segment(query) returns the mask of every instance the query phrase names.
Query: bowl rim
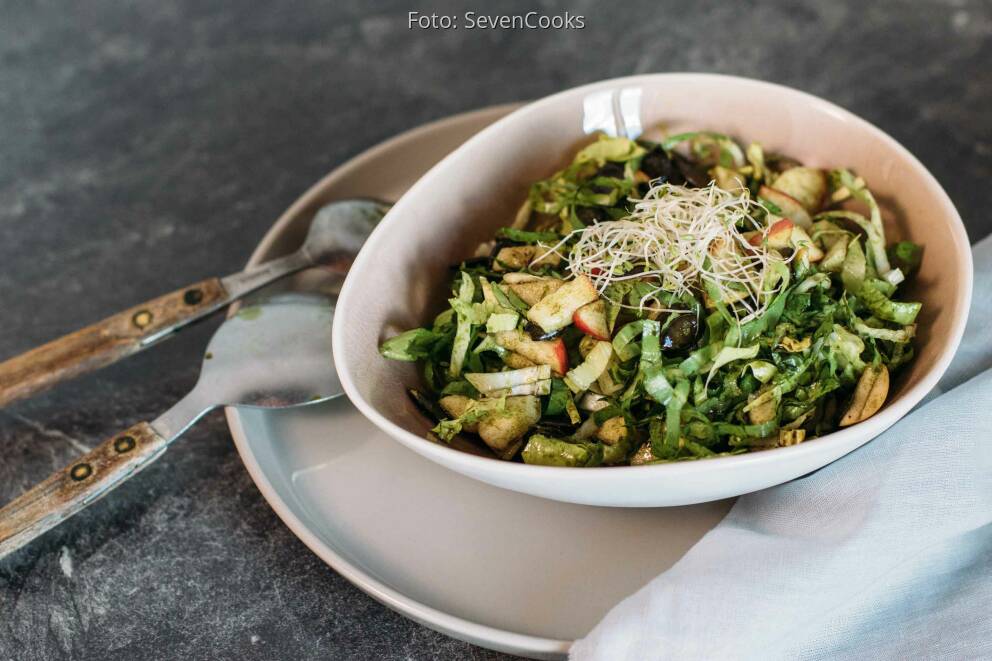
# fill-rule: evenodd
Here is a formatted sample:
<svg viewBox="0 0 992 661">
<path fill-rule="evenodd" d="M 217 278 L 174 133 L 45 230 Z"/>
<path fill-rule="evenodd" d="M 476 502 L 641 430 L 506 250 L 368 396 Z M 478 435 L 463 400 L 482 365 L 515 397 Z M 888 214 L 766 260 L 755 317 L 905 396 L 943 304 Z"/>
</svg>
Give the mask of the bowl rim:
<svg viewBox="0 0 992 661">
<path fill-rule="evenodd" d="M 392 219 L 401 217 L 414 194 L 433 183 L 447 163 L 457 154 L 501 131 L 505 124 L 536 113 L 564 97 L 621 86 L 670 81 L 723 81 L 787 94 L 860 127 L 886 143 L 899 157 L 920 173 L 934 191 L 946 217 L 951 221 L 955 250 L 961 258 L 957 260 L 957 275 L 962 285 L 957 289 L 954 304 L 960 311 L 950 327 L 949 339 L 917 383 L 869 420 L 816 438 L 815 442 L 771 449 L 760 452 L 710 458 L 704 461 L 609 467 L 605 470 L 579 471 L 569 467 L 531 465 L 475 455 L 430 441 L 389 420 L 363 397 L 345 364 L 348 353 L 344 330 L 346 314 L 355 295 L 356 278 L 346 278 L 338 299 L 332 333 L 332 347 L 340 380 L 348 397 L 360 412 L 391 437 L 413 450 L 442 464 L 456 464 L 475 475 L 478 471 L 507 478 L 522 477 L 553 479 L 557 481 L 613 482 L 623 470 L 628 477 L 651 478 L 669 475 L 689 476 L 701 473 L 735 472 L 741 468 L 786 459 L 797 460 L 851 444 L 852 449 L 866 443 L 902 418 L 932 390 L 949 365 L 962 339 L 968 317 L 973 285 L 973 267 L 970 243 L 961 217 L 947 193 L 930 171 L 904 146 L 872 123 L 833 103 L 812 94 L 783 85 L 746 77 L 708 73 L 677 72 L 634 75 L 603 80 L 567 89 L 534 101 L 510 113 L 473 136 L 435 165 L 401 197 L 370 236 L 352 265 L 352 272 L 361 272 L 371 261 L 374 248 L 393 229 Z"/>
</svg>

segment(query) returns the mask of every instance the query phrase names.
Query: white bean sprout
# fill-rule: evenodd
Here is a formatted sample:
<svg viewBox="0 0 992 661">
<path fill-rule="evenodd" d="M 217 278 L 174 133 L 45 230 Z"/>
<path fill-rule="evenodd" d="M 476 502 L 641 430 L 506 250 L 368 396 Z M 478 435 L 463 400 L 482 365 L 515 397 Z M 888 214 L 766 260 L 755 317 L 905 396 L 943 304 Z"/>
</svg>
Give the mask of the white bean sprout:
<svg viewBox="0 0 992 661">
<path fill-rule="evenodd" d="M 651 187 L 643 199 L 636 200 L 632 214 L 621 219 L 601 222 L 571 233 L 549 250 L 564 257 L 573 276 L 584 275 L 592 281 L 603 296 L 611 283 L 635 280 L 657 284 L 655 290 L 642 298 L 638 307 L 654 304 L 653 309 L 660 311 L 677 311 L 658 307 L 656 295 L 663 291 L 677 296 L 701 291 L 716 292 L 741 324 L 758 317 L 766 310 L 774 292 L 764 291 L 772 262 L 784 261 L 778 252 L 769 250 L 763 242 L 752 246 L 745 232 L 766 231 L 753 215 L 759 207 L 747 190 L 728 191 L 711 184 L 700 189 L 660 183 Z M 558 252 L 577 237 L 567 255 Z"/>
</svg>

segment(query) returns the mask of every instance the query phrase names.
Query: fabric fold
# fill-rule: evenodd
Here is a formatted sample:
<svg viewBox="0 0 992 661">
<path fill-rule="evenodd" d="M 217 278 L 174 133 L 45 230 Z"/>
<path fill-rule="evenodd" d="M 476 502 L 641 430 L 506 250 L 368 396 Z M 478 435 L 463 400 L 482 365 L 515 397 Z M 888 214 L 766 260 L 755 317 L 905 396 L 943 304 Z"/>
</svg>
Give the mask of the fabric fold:
<svg viewBox="0 0 992 661">
<path fill-rule="evenodd" d="M 834 659 L 973 658 L 992 657 L 992 400 L 992 300 L 981 294 L 992 289 L 992 238 L 975 246 L 976 295 L 962 347 L 933 396 L 871 443 L 811 475 L 771 489 L 741 497 L 724 520 L 693 547 L 675 566 L 615 607 L 587 637 L 573 645 L 571 659 Z"/>
</svg>

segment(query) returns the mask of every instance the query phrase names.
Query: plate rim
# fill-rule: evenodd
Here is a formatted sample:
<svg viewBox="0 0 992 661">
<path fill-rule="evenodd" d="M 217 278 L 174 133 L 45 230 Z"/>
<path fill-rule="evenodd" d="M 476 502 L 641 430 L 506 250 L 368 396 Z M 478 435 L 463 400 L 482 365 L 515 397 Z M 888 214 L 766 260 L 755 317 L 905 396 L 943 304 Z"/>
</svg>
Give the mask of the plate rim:
<svg viewBox="0 0 992 661">
<path fill-rule="evenodd" d="M 319 538 L 292 511 L 272 485 L 250 447 L 242 420 L 236 408 L 225 407 L 225 417 L 237 451 L 252 480 L 268 504 L 284 524 L 320 559 L 352 584 L 380 603 L 422 625 L 466 642 L 501 651 L 541 658 L 557 658 L 566 655 L 573 641 L 534 636 L 501 629 L 462 618 L 424 604 L 385 584 L 348 560 Z M 519 102 L 489 106 L 451 115 L 416 126 L 375 144 L 343 162 L 313 184 L 287 208 L 267 231 L 250 256 L 246 268 L 257 266 L 270 248 L 297 216 L 305 210 L 327 189 L 365 163 L 424 135 L 453 128 L 457 125 L 489 119 L 480 130 L 524 104 Z"/>
</svg>

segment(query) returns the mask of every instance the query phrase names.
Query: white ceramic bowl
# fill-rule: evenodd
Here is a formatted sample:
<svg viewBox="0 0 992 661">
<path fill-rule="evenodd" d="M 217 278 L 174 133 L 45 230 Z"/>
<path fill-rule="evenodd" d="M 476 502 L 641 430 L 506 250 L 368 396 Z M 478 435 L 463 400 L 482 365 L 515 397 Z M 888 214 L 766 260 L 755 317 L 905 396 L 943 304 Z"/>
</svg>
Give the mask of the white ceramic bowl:
<svg viewBox="0 0 992 661">
<path fill-rule="evenodd" d="M 972 264 L 968 239 L 959 215 L 938 182 L 912 154 L 876 127 L 825 100 L 784 87 L 742 78 L 700 74 L 657 74 L 610 80 L 566 91 L 525 106 L 475 136 L 437 165 L 400 199 L 370 238 L 353 265 L 337 304 L 332 345 L 341 381 L 350 399 L 371 421 L 408 448 L 448 468 L 494 485 L 550 499 L 606 506 L 670 506 L 703 502 L 739 495 L 783 483 L 824 466 L 872 439 L 908 412 L 934 386 L 950 362 L 964 330 L 972 290 Z M 483 457 L 425 440 L 431 424 L 410 402 L 404 390 L 420 382 L 415 366 L 384 359 L 378 353 L 379 342 L 395 332 L 427 323 L 441 307 L 448 288 L 449 265 L 469 256 L 477 244 L 511 221 L 531 182 L 543 178 L 568 162 L 578 146 L 590 139 L 583 132 L 583 101 L 590 93 L 621 88 L 641 88 L 644 127 L 663 125 L 669 130 L 713 129 L 758 143 L 814 166 L 850 166 L 867 179 L 884 208 L 890 237 L 910 239 L 926 245 L 923 266 L 908 295 L 923 302 L 915 361 L 895 378 L 887 405 L 870 420 L 796 446 L 709 460 L 646 466 L 585 469 L 534 466 Z"/>
</svg>

